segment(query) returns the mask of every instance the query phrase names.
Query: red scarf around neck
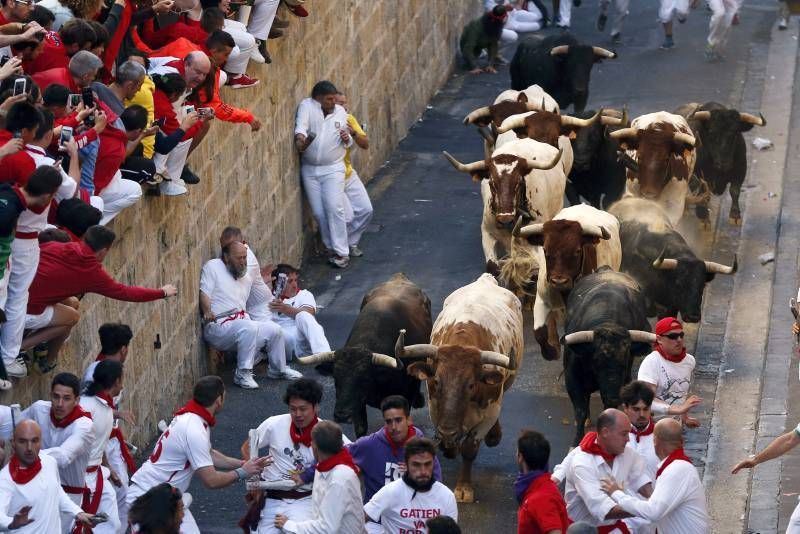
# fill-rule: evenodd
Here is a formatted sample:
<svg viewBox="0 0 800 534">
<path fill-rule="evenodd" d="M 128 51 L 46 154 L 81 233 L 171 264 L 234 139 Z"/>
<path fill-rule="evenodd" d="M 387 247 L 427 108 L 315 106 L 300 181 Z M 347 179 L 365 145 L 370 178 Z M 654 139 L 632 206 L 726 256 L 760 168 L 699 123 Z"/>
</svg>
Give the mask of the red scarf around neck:
<svg viewBox="0 0 800 534">
<path fill-rule="evenodd" d="M 290 423 L 290 436 L 292 441 L 296 446 L 299 442 L 307 447 L 311 447 L 311 432 L 314 427 L 318 422 L 318 418 L 316 416 L 313 421 L 301 432 L 294 424 L 295 423 Z"/>
<path fill-rule="evenodd" d="M 653 434 L 654 430 L 654 423 L 652 419 L 650 419 L 647 426 L 644 430 L 639 431 L 634 425 L 631 425 L 630 433 L 634 434 L 636 437 L 636 442 L 639 444 L 641 437 L 647 436 Z"/>
<path fill-rule="evenodd" d="M 400 453 L 400 449 L 404 447 L 405 443 L 410 439 L 416 437 L 416 431 L 413 426 L 409 426 L 407 434 L 402 443 L 395 443 L 392 439 L 388 430 L 385 426 L 384 429 L 384 434 L 388 442 L 392 452 L 393 456 L 397 457 Z"/>
<path fill-rule="evenodd" d="M 339 452 L 325 460 L 316 464 L 316 469 L 321 472 L 325 472 L 329 471 L 338 465 L 344 465 L 351 468 L 358 476 L 360 469 L 354 464 L 353 459 L 348 449 L 343 447 Z"/>
<path fill-rule="evenodd" d="M 675 450 L 667 456 L 662 464 L 658 469 L 656 475 L 657 479 L 662 473 L 673 461 L 680 460 L 686 461 L 691 463 L 691 459 L 685 454 L 684 449 L 681 447 Z"/>
<path fill-rule="evenodd" d="M 182 407 L 174 413 L 175 416 L 190 413 L 200 416 L 208 425 L 212 427 L 215 426 L 216 421 L 214 416 L 204 407 L 198 403 L 193 399 L 191 399 Z"/>
<path fill-rule="evenodd" d="M 609 465 L 613 465 L 615 455 L 610 454 L 601 448 L 597 441 L 597 432 L 589 432 L 584 437 L 580 443 L 580 449 L 587 453 L 601 456 Z"/>
<path fill-rule="evenodd" d="M 659 344 L 656 343 L 654 346 L 655 350 L 664 358 L 669 361 L 675 363 L 679 363 L 685 358 L 687 353 L 685 348 L 683 348 L 682 352 L 676 356 L 673 356 L 666 353 Z"/>
<path fill-rule="evenodd" d="M 107 359 L 107 356 L 101 352 L 96 356 L 96 360 L 94 361 L 98 362 L 103 361 Z"/>
<path fill-rule="evenodd" d="M 58 420 L 55 418 L 54 411 L 51 406 L 50 414 L 50 418 L 53 425 L 57 428 L 65 428 L 81 417 L 86 417 L 92 419 L 91 413 L 84 410 L 82 408 L 78 403 L 70 413 L 62 419 Z"/>
<path fill-rule="evenodd" d="M 9 470 L 11 478 L 16 484 L 23 485 L 31 481 L 41 470 L 42 466 L 40 458 L 38 456 L 33 464 L 26 468 L 22 467 L 17 456 L 16 455 L 12 455 L 9 465 Z"/>
<path fill-rule="evenodd" d="M 116 410 L 116 407 L 114 403 L 113 399 L 109 394 L 104 391 L 101 391 L 97 393 L 96 392 L 95 396 L 105 401 L 107 404 L 112 410 Z"/>
</svg>

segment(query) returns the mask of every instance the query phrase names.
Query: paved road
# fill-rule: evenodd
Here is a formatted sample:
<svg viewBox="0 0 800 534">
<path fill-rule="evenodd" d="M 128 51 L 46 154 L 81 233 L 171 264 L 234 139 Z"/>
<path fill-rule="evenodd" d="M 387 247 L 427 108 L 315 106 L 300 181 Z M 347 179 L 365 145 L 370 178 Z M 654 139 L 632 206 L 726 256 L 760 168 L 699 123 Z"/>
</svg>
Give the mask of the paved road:
<svg viewBox="0 0 800 534">
<path fill-rule="evenodd" d="M 439 154 L 445 148 L 463 161 L 481 158 L 482 146 L 476 133 L 460 124 L 465 113 L 485 104 L 508 85 L 507 68 L 497 75 L 473 77 L 456 74 L 430 104 L 430 108 L 368 187 L 376 209 L 375 221 L 362 242 L 366 257 L 355 260 L 347 271 L 335 272 L 316 262 L 306 267 L 303 279 L 324 307 L 319 316 L 334 347 L 342 346 L 366 290 L 400 270 L 428 292 L 436 315 L 444 298 L 453 290 L 477 278 L 483 267 L 479 230 L 481 205 L 478 185 L 451 168 Z M 702 56 L 708 16 L 704 9 L 695 10 L 686 25 L 676 25 L 676 48 L 670 52 L 657 49 L 662 37 L 656 19 L 655 2 L 633 2 L 617 60 L 604 62 L 594 69 L 589 106 L 629 107 L 631 115 L 672 108 L 684 102 L 716 100 L 738 105 L 752 79 L 751 50 L 766 44 L 774 18 L 773 1 L 753 0 L 742 11 L 742 24 L 734 29 L 726 63 L 707 64 Z M 469 533 L 512 532 L 515 528 L 515 505 L 510 487 L 515 474 L 514 439 L 521 428 L 536 428 L 549 435 L 555 464 L 566 451 L 573 433 L 572 412 L 560 378 L 561 362 L 543 362 L 528 326 L 525 358 L 519 377 L 505 401 L 502 417 L 504 439 L 496 449 L 482 448 L 474 469 L 477 503 L 460 506 L 460 522 Z M 281 397 L 286 384 L 259 379 L 263 388 L 256 393 L 230 388 L 225 410 L 212 434 L 215 447 L 234 455 L 248 431 L 266 417 L 283 412 Z M 241 487 L 209 492 L 196 483 L 190 488 L 195 498 L 192 510 L 204 533 L 241 532 L 234 524 L 243 511 Z M 590 1 L 574 11 L 573 32 L 585 40 L 610 48 L 610 43 L 593 29 L 597 2 Z M 711 260 L 730 261 L 729 246 L 713 255 L 710 251 L 716 233 L 689 227 L 697 248 Z M 327 392 L 321 415 L 332 417 L 333 380 L 322 378 Z M 444 460 L 445 483 L 454 486 L 458 462 Z M 414 420 L 430 434 L 432 430 L 426 409 L 414 411 Z M 715 376 L 718 362 L 699 354 L 699 363 L 707 366 L 708 376 Z M 727 308 L 726 291 L 714 291 L 720 309 Z M 379 428 L 378 411 L 370 410 L 370 429 Z M 737 229 L 722 228 L 727 240 L 736 242 Z M 693 440 L 701 443 L 707 436 L 707 428 Z M 504 52 L 510 60 L 513 47 Z M 694 447 L 702 455 L 702 443 Z M 230 371 L 224 378 L 230 383 Z"/>
</svg>

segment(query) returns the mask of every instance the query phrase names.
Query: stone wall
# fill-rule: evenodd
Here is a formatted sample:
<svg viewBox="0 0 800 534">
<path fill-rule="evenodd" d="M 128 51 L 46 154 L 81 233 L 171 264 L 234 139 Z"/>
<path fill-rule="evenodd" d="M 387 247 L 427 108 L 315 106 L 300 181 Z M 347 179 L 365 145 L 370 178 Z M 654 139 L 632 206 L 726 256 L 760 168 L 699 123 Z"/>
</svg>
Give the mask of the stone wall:
<svg viewBox="0 0 800 534">
<path fill-rule="evenodd" d="M 128 322 L 135 334 L 125 370 L 126 408 L 134 410 L 140 423 L 135 429 L 127 428 L 130 440 L 141 445 L 153 435 L 157 420 L 166 417 L 187 396 L 194 380 L 209 370 L 205 347 L 201 340 L 197 299 L 201 265 L 217 253 L 220 230 L 230 224 L 241 226 L 262 263 L 301 260 L 305 244 L 298 160 L 293 149 L 293 122 L 296 105 L 319 79 L 329 79 L 349 95 L 352 113 L 369 125 L 370 149 L 357 155 L 354 162 L 362 178 L 374 174 L 424 110 L 427 102 L 451 74 L 460 31 L 465 22 L 480 12 L 480 0 L 306 0 L 311 15 L 303 20 L 281 11 L 280 16 L 292 22 L 283 39 L 269 41 L 272 65 L 250 64 L 249 73 L 262 81 L 256 88 L 223 91 L 223 98 L 233 105 L 250 108 L 264 123 L 261 131 L 252 135 L 248 126 L 216 123 L 202 145 L 190 158 L 191 167 L 202 179 L 183 197 L 146 197 L 111 223 L 119 239 L 105 261 L 106 269 L 123 282 L 155 287 L 168 283 L 178 285 L 178 298 L 143 304 L 123 303 L 90 294 L 82 300 L 82 317 L 63 353 L 58 369 L 80 373 L 98 352 L 97 328 L 106 321 Z M 33 399 L 47 398 L 51 376 L 34 376 L 16 382 L 14 390 L 0 399 L 3 404 L 18 402 L 25 406 Z M 162 346 L 153 348 L 158 335 Z"/>
</svg>

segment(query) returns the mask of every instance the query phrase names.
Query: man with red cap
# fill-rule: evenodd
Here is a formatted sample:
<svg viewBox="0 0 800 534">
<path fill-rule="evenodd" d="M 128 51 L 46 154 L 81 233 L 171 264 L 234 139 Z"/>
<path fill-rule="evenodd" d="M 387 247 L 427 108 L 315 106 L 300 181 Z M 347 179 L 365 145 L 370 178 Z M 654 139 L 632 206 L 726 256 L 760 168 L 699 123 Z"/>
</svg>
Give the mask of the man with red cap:
<svg viewBox="0 0 800 534">
<path fill-rule="evenodd" d="M 679 415 L 684 423 L 690 427 L 696 427 L 700 425 L 696 419 L 687 415 L 690 409 L 698 405 L 702 399 L 694 395 L 689 395 L 689 390 L 695 365 L 695 358 L 686 352 L 684 344 L 684 333 L 682 325 L 675 317 L 667 317 L 658 321 L 655 327 L 656 341 L 653 351 L 643 359 L 638 372 L 638 380 L 645 382 L 653 389 L 655 396 L 652 406 L 652 411 L 656 418 Z"/>
</svg>

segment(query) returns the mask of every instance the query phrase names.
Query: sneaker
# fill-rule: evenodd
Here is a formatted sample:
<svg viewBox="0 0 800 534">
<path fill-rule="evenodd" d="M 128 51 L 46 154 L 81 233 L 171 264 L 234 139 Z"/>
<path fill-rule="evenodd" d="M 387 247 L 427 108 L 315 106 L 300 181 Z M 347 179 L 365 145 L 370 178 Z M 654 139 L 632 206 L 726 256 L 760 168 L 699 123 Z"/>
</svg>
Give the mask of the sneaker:
<svg viewBox="0 0 800 534">
<path fill-rule="evenodd" d="M 23 362 L 18 359 L 10 361 L 4 361 L 6 372 L 9 377 L 21 378 L 27 376 L 28 373 L 27 368 Z"/>
<path fill-rule="evenodd" d="M 347 257 L 336 256 L 332 256 L 327 260 L 330 264 L 336 267 L 344 269 L 344 268 L 348 267 L 349 263 L 349 258 Z"/>
<path fill-rule="evenodd" d="M 620 44 L 622 40 L 621 38 L 621 34 L 619 33 L 613 33 L 615 34 L 611 34 L 611 42 L 614 44 Z"/>
<path fill-rule="evenodd" d="M 253 87 L 259 84 L 259 80 L 250 77 L 244 73 L 234 78 L 230 78 L 226 83 L 233 89 L 237 89 L 242 88 Z"/>
<path fill-rule="evenodd" d="M 597 31 L 602 32 L 604 31 L 607 21 L 607 16 L 605 13 L 601 13 L 598 17 L 596 23 L 596 27 Z"/>
<path fill-rule="evenodd" d="M 182 195 L 188 193 L 188 189 L 183 185 L 183 180 L 177 179 L 179 180 L 164 180 L 159 186 L 160 194 L 167 196 L 177 196 Z"/>
<path fill-rule="evenodd" d="M 289 24 L 288 20 L 282 20 L 277 17 L 275 17 L 271 26 L 279 29 L 283 29 L 288 28 Z"/>
<path fill-rule="evenodd" d="M 307 17 L 309 13 L 308 12 L 302 5 L 297 5 L 295 6 L 287 6 L 290 12 L 296 16 L 301 17 Z"/>
<path fill-rule="evenodd" d="M 679 15 L 678 14 L 677 19 L 680 24 L 684 24 L 687 21 L 688 17 L 686 16 Z"/>
<path fill-rule="evenodd" d="M 187 165 L 183 168 L 180 179 L 186 184 L 191 185 L 195 185 L 200 182 L 200 178 L 196 174 L 191 171 Z"/>
<path fill-rule="evenodd" d="M 788 27 L 788 17 L 783 17 L 779 19 L 778 29 L 782 31 L 787 29 Z"/>
<path fill-rule="evenodd" d="M 718 62 L 724 60 L 723 56 L 717 52 L 713 46 L 707 44 L 704 54 L 706 60 L 710 62 Z"/>
<path fill-rule="evenodd" d="M 280 379 L 295 380 L 303 377 L 302 373 L 291 368 L 286 366 L 282 372 L 280 371 L 277 372 L 272 370 L 268 370 L 267 377 L 271 379 Z"/>
<path fill-rule="evenodd" d="M 356 245 L 351 245 L 349 248 L 351 257 L 359 257 L 363 256 L 363 251 Z"/>
<path fill-rule="evenodd" d="M 234 374 L 234 384 L 244 389 L 257 389 L 260 387 L 256 382 L 253 377 L 253 373 L 251 369 L 237 369 Z"/>
<path fill-rule="evenodd" d="M 674 48 L 674 43 L 673 36 L 671 35 L 667 35 L 664 40 L 660 47 L 662 49 L 670 49 Z"/>
<path fill-rule="evenodd" d="M 263 57 L 266 64 L 271 64 L 272 60 L 270 55 L 267 49 L 267 40 L 260 40 L 256 39 L 258 53 Z"/>
<path fill-rule="evenodd" d="M 254 61 L 254 62 L 262 64 L 266 63 L 266 59 L 264 57 L 257 48 L 256 48 L 251 51 L 250 58 L 250 60 Z"/>
</svg>

